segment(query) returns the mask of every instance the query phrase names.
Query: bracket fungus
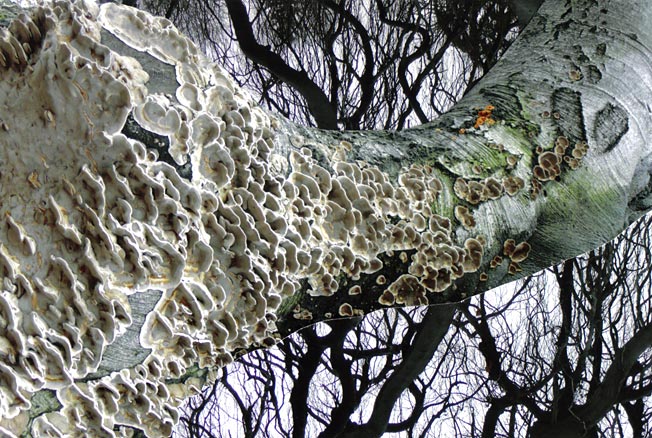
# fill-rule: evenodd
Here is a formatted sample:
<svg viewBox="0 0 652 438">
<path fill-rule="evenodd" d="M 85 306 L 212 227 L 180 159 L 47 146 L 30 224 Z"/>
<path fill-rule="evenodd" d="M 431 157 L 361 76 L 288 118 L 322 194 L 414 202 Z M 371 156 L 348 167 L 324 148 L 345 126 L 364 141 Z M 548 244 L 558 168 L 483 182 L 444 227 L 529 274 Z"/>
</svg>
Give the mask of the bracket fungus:
<svg viewBox="0 0 652 438">
<path fill-rule="evenodd" d="M 347 317 L 353 316 L 353 310 L 352 306 L 348 303 L 344 303 L 338 308 L 338 313 L 340 316 Z"/>
<path fill-rule="evenodd" d="M 559 179 L 563 170 L 562 165 L 564 164 L 572 170 L 579 168 L 584 157 L 588 150 L 588 143 L 583 140 L 576 142 L 569 152 L 570 142 L 567 137 L 560 135 L 555 140 L 552 150 L 544 150 L 543 146 L 538 146 L 534 149 L 537 156 L 537 163 L 532 170 L 534 178 L 531 181 L 531 195 L 535 199 L 541 191 L 544 183 Z"/>
<path fill-rule="evenodd" d="M 490 200 L 494 200 L 500 198 L 503 193 L 503 187 L 502 183 L 492 176 L 481 180 L 472 180 L 468 181 L 463 178 L 457 178 L 453 187 L 455 194 L 460 198 L 474 205 Z"/>
<path fill-rule="evenodd" d="M 514 275 L 522 271 L 520 264 L 527 259 L 528 256 L 531 249 L 531 245 L 525 241 L 518 244 L 517 245 L 515 239 L 507 239 L 503 245 L 503 255 L 509 258 L 510 262 L 508 266 L 508 272 L 510 275 Z M 492 266 L 494 265 L 494 261 L 500 256 L 496 256 L 492 262 Z M 499 263 L 495 263 L 496 267 Z"/>
<path fill-rule="evenodd" d="M 465 229 L 469 230 L 475 227 L 476 223 L 475 219 L 466 207 L 462 206 L 455 206 L 454 212 L 456 219 L 462 224 Z"/>
<path fill-rule="evenodd" d="M 505 192 L 510 196 L 515 196 L 525 185 L 523 179 L 517 176 L 510 176 L 503 178 L 502 182 Z"/>
</svg>

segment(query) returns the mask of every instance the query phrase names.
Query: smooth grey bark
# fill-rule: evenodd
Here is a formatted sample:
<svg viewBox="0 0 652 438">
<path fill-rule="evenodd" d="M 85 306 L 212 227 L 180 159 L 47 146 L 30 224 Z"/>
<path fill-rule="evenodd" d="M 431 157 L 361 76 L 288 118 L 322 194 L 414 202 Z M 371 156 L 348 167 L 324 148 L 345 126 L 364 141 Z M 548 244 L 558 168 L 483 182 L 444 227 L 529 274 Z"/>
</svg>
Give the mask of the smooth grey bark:
<svg viewBox="0 0 652 438">
<path fill-rule="evenodd" d="M 652 96 L 650 63 L 652 7 L 647 1 L 586 1 L 567 4 L 560 0 L 549 0 L 495 68 L 452 110 L 433 123 L 400 132 L 327 132 L 300 127 L 281 119 L 272 138 L 274 155 L 281 158 L 267 169 L 282 181 L 291 174 L 287 158 L 304 148 L 313 156 L 310 166 L 323 168 L 334 182 L 342 166 L 354 174 L 375 165 L 391 185 L 415 197 L 434 198 L 431 204 L 413 200 L 399 205 L 404 211 L 392 213 L 369 212 L 365 204 L 376 195 L 364 195 L 352 210 L 384 218 L 375 225 L 378 231 L 418 229 L 432 239 L 437 226 L 467 265 L 438 269 L 453 279 L 440 280 L 441 291 L 425 293 L 426 276 L 414 266 L 431 248 L 445 248 L 438 243 L 421 245 L 420 236 L 408 242 L 367 241 L 375 247 L 359 259 L 366 267 L 355 275 L 337 270 L 335 278 L 322 270 L 319 278 L 309 275 L 291 277 L 300 287 L 277 308 L 272 303 L 263 321 L 271 324 L 265 334 L 273 334 L 275 320 L 278 335 L 286 335 L 307 324 L 334 316 L 345 304 L 364 313 L 381 307 L 386 291 L 407 304 L 454 302 L 588 250 L 608 240 L 650 208 L 650 172 L 651 116 L 646 101 Z M 138 313 L 129 314 L 129 331 L 113 339 L 101 358 L 98 376 L 91 373 L 74 379 L 74 391 L 81 391 L 82 396 L 58 389 L 57 397 L 66 398 L 64 410 L 71 409 L 71 399 L 88 397 L 89 385 L 117 380 L 124 352 L 132 352 L 134 357 L 144 357 L 148 348 L 163 348 L 158 340 L 143 347 L 142 342 L 157 326 L 150 311 L 145 322 Z M 176 175 L 165 174 L 166 182 L 185 190 L 190 185 L 177 177 L 197 182 L 199 164 L 193 156 L 185 157 L 196 167 L 179 165 L 172 135 L 154 134 L 130 117 L 120 130 L 130 138 L 141 142 L 176 169 Z M 143 48 L 121 52 L 127 46 L 141 43 L 123 35 L 123 43 L 110 42 L 112 49 L 143 61 L 139 67 L 150 74 L 148 93 L 163 92 L 179 108 L 181 95 L 169 66 Z M 208 372 L 173 361 L 194 349 L 174 344 L 181 352 L 168 351 L 160 359 L 172 372 L 156 379 L 157 384 L 184 387 L 186 380 L 204 383 Z M 160 293 L 169 294 L 156 305 L 162 308 L 181 281 L 192 280 L 192 273 L 170 269 L 169 286 L 146 285 L 129 297 L 132 312 L 144 311 Z M 460 178 L 488 189 L 489 181 L 510 177 L 520 177 L 527 185 L 514 196 L 482 194 L 480 202 L 452 186 Z M 542 159 L 560 143 L 570 143 L 569 152 L 558 153 L 559 162 L 577 148 L 582 164 L 574 170 L 562 162 L 557 178 L 532 176 L 537 167 L 551 164 Z M 216 355 L 228 359 L 258 342 L 244 328 L 225 322 L 230 343 Z M 511 239 L 531 246 L 528 257 L 515 263 L 512 276 L 508 259 L 491 270 L 489 264 L 495 256 L 510 257 L 503 244 Z M 252 299 L 244 287 L 234 287 L 225 313 L 233 312 L 243 326 L 251 315 L 242 310 Z M 29 251 L 29 235 L 7 219 L 0 235 L 8 249 L 22 244 Z M 0 426 L 15 432 L 44 412 L 34 404 L 19 420 L 0 421 Z M 478 225 L 469 231 L 457 223 L 454 209 L 463 205 L 471 211 Z M 454 223 L 447 234 L 443 225 L 421 226 L 417 212 Z M 129 22 L 104 22 L 102 44 L 110 44 L 106 29 L 120 38 L 120 28 Z M 328 278 L 328 297 L 314 296 L 317 283 Z M 183 52 L 176 61 L 178 67 L 201 62 Z M 116 417 L 114 427 L 135 427 L 133 420 Z M 322 201 L 331 194 L 325 184 L 314 196 Z M 39 115 L 46 126 L 53 124 L 53 113 Z M 35 188 L 41 188 L 31 172 L 23 177 Z M 57 410 L 54 390 L 42 391 Z M 135 408 L 135 403 L 120 395 L 121 407 Z M 147 435 L 155 436 L 160 426 L 147 423 Z M 343 247 L 351 247 L 357 231 L 344 240 Z M 64 125 L 66 109 L 51 127 Z M 321 211 L 306 222 L 316 228 Z M 312 318 L 297 318 L 296 308 L 307 312 Z M 2 199 L 10 205 L 6 180 Z M 169 328 L 182 324 L 171 314 Z M 174 249 L 157 241 L 172 258 Z M 400 182 L 405 177 L 417 180 L 416 185 Z M 298 191 L 310 184 L 291 182 Z M 365 185 L 356 180 L 356 197 Z M 63 224 L 61 233 L 77 236 Z M 140 333 L 141 345 L 135 344 L 133 333 Z M 357 295 L 348 292 L 357 286 L 364 292 Z M 432 178 L 437 178 L 442 189 L 434 189 Z M 81 417 L 77 421 L 95 421 L 97 417 Z M 175 305 L 180 306 L 190 298 L 180 298 Z M 168 169 L 148 162 L 152 169 Z M 589 154 L 579 151 L 586 142 Z M 326 264 L 316 255 L 315 265 Z M 172 227 L 184 228 L 172 218 Z M 325 240 L 324 251 L 334 244 Z M 400 296 L 418 289 L 417 295 Z M 476 266 L 474 256 L 483 255 Z M 417 170 L 404 170 L 414 164 Z M 269 296 L 270 303 L 280 295 Z M 529 193 L 533 183 L 536 194 Z M 387 202 L 399 202 L 388 196 Z"/>
</svg>

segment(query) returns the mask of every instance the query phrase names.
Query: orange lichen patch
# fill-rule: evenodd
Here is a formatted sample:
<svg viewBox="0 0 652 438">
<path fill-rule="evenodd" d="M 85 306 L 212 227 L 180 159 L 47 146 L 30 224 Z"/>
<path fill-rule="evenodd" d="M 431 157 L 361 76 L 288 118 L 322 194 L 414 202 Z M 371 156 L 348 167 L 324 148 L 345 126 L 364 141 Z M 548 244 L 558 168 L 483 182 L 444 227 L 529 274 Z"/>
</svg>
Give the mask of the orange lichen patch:
<svg viewBox="0 0 652 438">
<path fill-rule="evenodd" d="M 492 105 L 488 105 L 483 109 L 479 110 L 474 126 L 475 130 L 476 129 L 485 124 L 490 125 L 494 125 L 495 121 L 492 117 L 492 111 L 496 108 Z"/>
<path fill-rule="evenodd" d="M 527 259 L 528 255 L 531 248 L 530 244 L 526 242 L 521 242 L 515 247 L 510 257 L 511 257 L 512 262 L 520 263 Z"/>
<path fill-rule="evenodd" d="M 466 133 L 466 129 L 464 128 L 460 128 L 458 132 L 459 132 L 460 135 L 464 135 Z"/>
</svg>

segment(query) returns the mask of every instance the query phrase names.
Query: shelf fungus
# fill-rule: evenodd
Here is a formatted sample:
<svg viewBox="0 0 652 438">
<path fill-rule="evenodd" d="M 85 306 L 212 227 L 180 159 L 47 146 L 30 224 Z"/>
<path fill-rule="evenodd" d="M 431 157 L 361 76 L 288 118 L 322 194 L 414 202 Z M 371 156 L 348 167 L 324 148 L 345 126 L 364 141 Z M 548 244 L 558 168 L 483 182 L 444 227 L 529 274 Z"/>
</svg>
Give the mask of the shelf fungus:
<svg viewBox="0 0 652 438">
<path fill-rule="evenodd" d="M 377 281 L 370 289 L 385 289 L 379 299 L 382 304 L 427 304 L 428 294 L 444 292 L 460 277 L 480 269 L 486 241 L 473 238 L 458 242 L 449 219 L 431 210 L 444 187 L 431 168 L 422 164 L 401 169 L 395 178 L 373 166 L 313 157 L 309 149 L 292 149 L 288 140 L 276 135 L 280 123 L 269 115 L 218 66 L 207 60 L 169 21 L 126 6 L 82 0 L 35 7 L 31 16 L 21 15 L 0 36 L 0 63 L 8 79 L 0 82 L 0 104 L 7 108 L 2 121 L 11 147 L 0 148 L 0 381 L 0 418 L 10 420 L 27 414 L 33 393 L 51 389 L 63 407 L 33 420 L 33 432 L 42 436 L 122 436 L 131 427 L 141 428 L 148 437 L 168 436 L 179 419 L 178 407 L 195 386 L 165 382 L 184 375 L 191 367 L 216 368 L 232 361 L 234 353 L 252 345 L 268 345 L 276 332 L 275 313 L 282 301 L 303 287 L 315 295 L 331 295 L 367 274 Z M 116 53 L 101 43 L 107 31 L 132 48 L 175 68 L 176 93 L 154 92 L 145 69 L 134 59 Z M 500 180 L 492 178 L 455 182 L 455 194 L 472 204 L 499 198 L 509 188 Z M 123 369 L 116 369 L 108 352 L 135 329 L 142 358 Z M 127 136 L 127 118 L 153 137 L 167 137 L 167 151 Z M 385 254 L 396 253 L 408 272 L 391 281 L 380 273 Z M 157 298 L 144 321 L 137 322 L 131 306 L 144 296 Z M 337 311 L 342 316 L 360 315 L 362 311 L 344 303 Z M 514 246 L 511 263 L 527 256 L 527 250 Z M 307 321 L 314 315 L 299 308 L 293 317 Z M 472 228 L 470 212 L 457 209 L 462 221 Z M 477 114 L 491 124 L 491 106 Z M 192 177 L 182 178 L 177 169 L 189 165 Z M 351 295 L 367 293 L 358 286 L 351 286 Z M 351 145 L 344 140 L 340 146 L 349 152 Z M 541 166 L 553 164 L 539 156 Z"/>
<path fill-rule="evenodd" d="M 467 180 L 463 178 L 457 178 L 453 187 L 455 194 L 460 198 L 474 205 L 490 200 L 494 200 L 500 198 L 503 193 L 503 186 L 501 182 L 495 178 L 489 177 L 478 181 L 476 180 Z"/>
<path fill-rule="evenodd" d="M 583 140 L 579 141 L 571 148 L 569 139 L 562 135 L 556 138 L 552 150 L 544 150 L 542 146 L 537 146 L 535 150 L 537 157 L 537 163 L 532 170 L 534 178 L 531 181 L 531 194 L 533 198 L 536 198 L 542 190 L 543 184 L 549 181 L 558 180 L 564 170 L 563 164 L 572 170 L 579 168 L 583 159 L 587 153 L 589 148 L 588 143 Z"/>
<path fill-rule="evenodd" d="M 475 219 L 471 213 L 466 207 L 462 206 L 455 206 L 454 212 L 456 219 L 462 224 L 464 228 L 468 230 L 473 229 L 476 225 Z"/>
<path fill-rule="evenodd" d="M 348 303 L 343 303 L 339 308 L 338 313 L 340 316 L 347 317 L 353 316 L 353 310 L 352 306 Z"/>
<path fill-rule="evenodd" d="M 526 260 L 531 249 L 530 243 L 524 241 L 518 244 L 517 245 L 515 239 L 508 239 L 504 242 L 503 249 L 503 255 L 509 258 L 510 262 L 508 266 L 508 273 L 512 275 L 522 271 L 520 264 L 521 263 Z"/>
<path fill-rule="evenodd" d="M 524 188 L 525 184 L 524 180 L 517 176 L 509 176 L 503 178 L 502 182 L 505 192 L 510 196 L 515 196 L 520 190 Z"/>
</svg>

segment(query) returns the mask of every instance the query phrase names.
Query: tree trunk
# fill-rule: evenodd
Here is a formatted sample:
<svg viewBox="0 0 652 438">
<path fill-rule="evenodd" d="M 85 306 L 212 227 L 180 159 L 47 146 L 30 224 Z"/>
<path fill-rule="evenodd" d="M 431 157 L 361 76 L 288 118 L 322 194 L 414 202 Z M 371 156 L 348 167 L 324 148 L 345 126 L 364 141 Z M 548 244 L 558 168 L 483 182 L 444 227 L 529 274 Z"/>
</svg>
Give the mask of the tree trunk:
<svg viewBox="0 0 652 438">
<path fill-rule="evenodd" d="M 3 282 L 0 297 L 0 431 L 8 434 L 30 429 L 36 435 L 81 430 L 92 436 L 111 436 L 135 427 L 149 436 L 167 435 L 178 418 L 177 407 L 184 397 L 211 379 L 212 371 L 251 347 L 265 346 L 307 324 L 334 317 L 356 315 L 386 306 L 454 302 L 603 244 L 650 207 L 650 60 L 652 8 L 648 1 L 548 0 L 497 66 L 451 111 L 433 123 L 400 132 L 330 132 L 304 128 L 265 112 L 218 67 L 207 61 L 168 21 L 110 3 L 98 8 L 87 1 L 40 8 L 14 20 L 0 41 L 0 142 L 0 270 Z"/>
</svg>

